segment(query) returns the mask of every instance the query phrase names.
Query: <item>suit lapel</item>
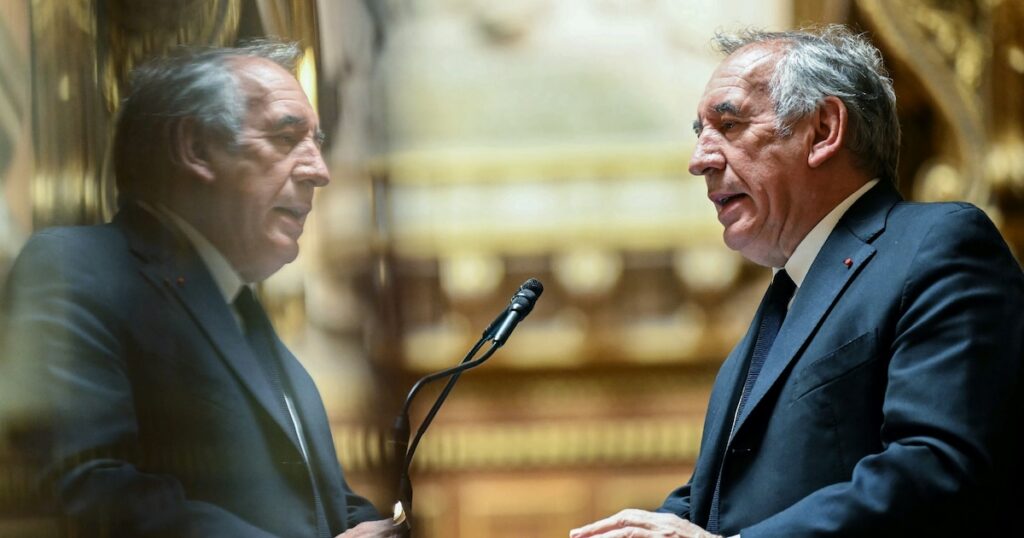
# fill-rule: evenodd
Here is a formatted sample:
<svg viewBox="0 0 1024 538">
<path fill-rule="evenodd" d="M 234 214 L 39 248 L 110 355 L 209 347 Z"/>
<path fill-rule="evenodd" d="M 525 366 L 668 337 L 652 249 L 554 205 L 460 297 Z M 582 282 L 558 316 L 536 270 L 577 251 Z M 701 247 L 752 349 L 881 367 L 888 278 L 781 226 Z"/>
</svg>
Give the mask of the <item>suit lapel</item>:
<svg viewBox="0 0 1024 538">
<path fill-rule="evenodd" d="M 748 361 L 756 336 L 755 328 L 759 325 L 764 307 L 764 298 L 761 303 L 745 335 L 733 349 L 723 363 L 716 378 L 709 401 L 698 458 L 692 481 L 693 486 L 691 516 L 695 522 L 705 524 L 713 493 L 713 489 L 722 465 L 726 447 L 730 439 L 736 406 L 742 389 Z"/>
<path fill-rule="evenodd" d="M 290 383 L 298 417 L 302 423 L 310 454 L 310 460 L 316 472 L 324 474 L 328 470 L 322 465 L 326 461 L 336 460 L 337 456 L 334 452 L 329 421 L 317 388 L 307 371 L 276 336 L 275 342 L 285 376 Z"/>
<path fill-rule="evenodd" d="M 339 486 L 343 481 L 337 454 L 331 432 L 330 423 L 319 392 L 308 372 L 279 339 L 275 337 L 277 351 L 281 359 L 285 376 L 291 384 L 298 418 L 302 423 L 309 456 L 309 469 L 317 485 L 327 518 L 332 522 L 332 527 L 346 526 L 347 503 L 344 493 Z"/>
<path fill-rule="evenodd" d="M 177 299 L 219 354 L 254 397 L 272 417 L 298 450 L 299 445 L 291 422 L 280 402 L 280 396 L 263 373 L 263 369 L 248 345 L 234 317 L 205 265 L 186 239 L 173 232 L 147 211 L 137 206 L 133 205 L 121 210 L 113 222 L 124 231 L 131 249 L 142 261 L 140 267 L 142 274 L 157 287 L 162 287 Z"/>
<path fill-rule="evenodd" d="M 791 363 L 799 354 L 848 285 L 873 258 L 875 250 L 870 243 L 885 227 L 885 219 L 889 211 L 901 198 L 891 185 L 883 180 L 853 205 L 839 222 L 816 257 L 796 295 L 780 331 L 751 392 L 743 412 L 737 419 L 735 433 L 742 427 L 746 420 L 773 386 L 780 380 Z M 849 267 L 844 262 L 848 257 L 851 262 Z"/>
<path fill-rule="evenodd" d="M 733 349 L 721 367 L 710 398 L 708 413 L 705 420 L 705 429 L 701 452 L 701 457 L 717 457 L 722 454 L 734 421 L 734 414 L 743 385 L 746 367 L 756 335 L 756 329 L 759 325 L 765 306 L 765 301 L 762 297 L 762 301 L 744 337 Z M 717 473 L 720 460 L 709 461 L 711 471 Z"/>
</svg>

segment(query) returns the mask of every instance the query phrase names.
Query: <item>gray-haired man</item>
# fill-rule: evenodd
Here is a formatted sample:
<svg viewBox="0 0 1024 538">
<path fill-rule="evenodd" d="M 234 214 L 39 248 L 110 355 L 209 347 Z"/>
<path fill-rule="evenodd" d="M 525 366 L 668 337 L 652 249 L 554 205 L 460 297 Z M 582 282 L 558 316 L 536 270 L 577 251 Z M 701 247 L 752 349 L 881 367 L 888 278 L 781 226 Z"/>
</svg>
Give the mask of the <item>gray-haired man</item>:
<svg viewBox="0 0 1024 538">
<path fill-rule="evenodd" d="M 899 142 L 894 93 L 876 48 L 839 26 L 817 32 L 751 33 L 716 38 L 726 57 L 707 84 L 694 125 L 698 139 L 689 172 L 704 176 L 728 246 L 756 263 L 774 268 L 773 282 L 744 337 L 722 365 L 710 398 L 699 457 L 691 481 L 671 494 L 657 513 L 631 509 L 571 532 L 572 538 L 737 535 L 752 537 L 1017 535 L 1014 507 L 1020 485 L 1021 362 L 1024 333 L 1024 276 L 997 231 L 982 212 L 969 204 L 909 204 L 894 189 Z"/>
<path fill-rule="evenodd" d="M 330 181 L 320 150 L 322 137 L 317 116 L 290 70 L 299 56 L 296 45 L 267 42 L 240 48 L 183 52 L 139 68 L 118 117 L 114 157 L 120 209 L 109 225 L 42 230 L 29 241 L 13 267 L 8 296 L 6 355 L 42 393 L 44 425 L 53 443 L 47 474 L 75 536 L 329 537 L 390 536 L 391 524 L 346 485 L 337 459 L 325 411 L 312 379 L 278 339 L 250 287 L 294 259 L 315 190 Z"/>
</svg>

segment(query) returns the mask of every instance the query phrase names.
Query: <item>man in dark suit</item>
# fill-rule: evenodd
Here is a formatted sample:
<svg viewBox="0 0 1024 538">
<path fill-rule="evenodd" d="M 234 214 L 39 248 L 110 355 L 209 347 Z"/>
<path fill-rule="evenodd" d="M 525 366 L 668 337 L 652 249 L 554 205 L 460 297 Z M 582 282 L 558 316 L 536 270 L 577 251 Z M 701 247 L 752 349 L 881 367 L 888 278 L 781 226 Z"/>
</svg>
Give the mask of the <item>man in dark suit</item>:
<svg viewBox="0 0 1024 538">
<path fill-rule="evenodd" d="M 276 336 L 251 287 L 294 259 L 315 189 L 328 183 L 317 116 L 291 72 L 300 53 L 297 45 L 265 42 L 235 49 L 185 51 L 137 69 L 117 120 L 114 158 L 121 210 L 109 225 L 47 229 L 30 239 L 15 264 L 7 291 L 5 356 L 19 380 L 36 391 L 49 452 L 44 477 L 55 493 L 71 534 L 78 536 L 316 537 L 390 536 L 392 526 L 346 484 L 337 459 L 324 407 L 312 379 Z"/>
<path fill-rule="evenodd" d="M 774 279 L 747 333 L 722 365 L 711 394 L 696 468 L 689 482 L 671 494 L 657 513 L 630 509 L 572 532 L 571 537 L 735 536 L 752 537 L 1019 535 L 1014 509 L 1020 487 L 1021 368 L 1024 331 L 1024 276 L 995 228 L 981 210 L 964 203 L 916 204 L 904 202 L 894 187 L 899 138 L 893 89 L 874 46 L 840 27 L 815 32 L 769 33 L 754 31 L 715 39 L 726 57 L 711 77 L 698 108 L 697 141 L 689 172 L 704 176 L 728 246 L 758 264 L 774 268 Z"/>
</svg>

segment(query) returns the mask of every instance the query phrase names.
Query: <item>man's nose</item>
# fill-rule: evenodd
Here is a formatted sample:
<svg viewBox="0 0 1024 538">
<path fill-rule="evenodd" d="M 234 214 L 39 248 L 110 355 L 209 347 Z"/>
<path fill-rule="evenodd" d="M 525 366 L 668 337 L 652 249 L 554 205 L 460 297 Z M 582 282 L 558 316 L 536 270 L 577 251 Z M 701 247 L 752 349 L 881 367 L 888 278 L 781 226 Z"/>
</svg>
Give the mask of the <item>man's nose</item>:
<svg viewBox="0 0 1024 538">
<path fill-rule="evenodd" d="M 293 176 L 298 180 L 311 182 L 316 187 L 322 187 L 327 185 L 330 180 L 329 171 L 322 155 L 320 148 L 314 142 L 307 142 Z"/>
<path fill-rule="evenodd" d="M 692 175 L 699 176 L 704 176 L 716 170 L 722 170 L 725 166 L 725 160 L 724 156 L 708 134 L 702 133 L 698 138 L 697 142 L 689 163 L 689 171 Z"/>
</svg>

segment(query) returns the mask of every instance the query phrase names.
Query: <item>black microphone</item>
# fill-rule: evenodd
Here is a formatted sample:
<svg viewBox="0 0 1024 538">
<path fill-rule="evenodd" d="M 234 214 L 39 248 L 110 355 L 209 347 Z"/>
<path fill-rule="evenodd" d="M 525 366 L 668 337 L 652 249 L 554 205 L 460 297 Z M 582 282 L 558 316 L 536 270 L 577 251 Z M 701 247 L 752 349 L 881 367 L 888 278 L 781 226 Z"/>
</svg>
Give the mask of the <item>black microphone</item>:
<svg viewBox="0 0 1024 538">
<path fill-rule="evenodd" d="M 510 300 L 510 304 L 488 327 L 483 333 L 483 338 L 491 340 L 500 346 L 504 343 L 515 328 L 532 310 L 536 302 L 543 292 L 543 285 L 539 280 L 531 278 L 524 282 Z"/>
<path fill-rule="evenodd" d="M 417 381 L 409 391 L 401 412 L 396 418 L 392 432 L 398 473 L 397 498 L 394 508 L 393 521 L 402 536 L 408 536 L 411 529 L 412 487 L 408 472 L 417 446 L 448 395 L 463 372 L 481 365 L 503 345 L 519 322 L 530 313 L 543 290 L 541 282 L 532 278 L 524 282 L 510 300 L 510 304 L 484 331 L 481 337 L 458 365 L 423 377 Z M 425 384 L 446 377 L 450 379 L 437 398 L 418 429 L 410 445 L 409 440 L 410 429 L 409 410 L 416 395 Z M 492 342 L 491 347 L 479 358 L 473 358 L 488 339 Z"/>
</svg>

